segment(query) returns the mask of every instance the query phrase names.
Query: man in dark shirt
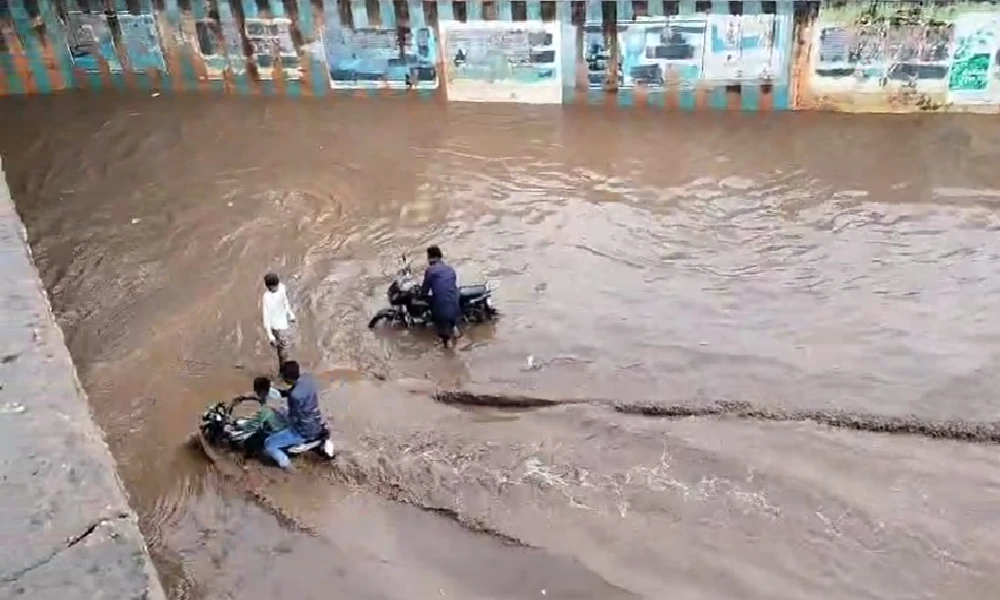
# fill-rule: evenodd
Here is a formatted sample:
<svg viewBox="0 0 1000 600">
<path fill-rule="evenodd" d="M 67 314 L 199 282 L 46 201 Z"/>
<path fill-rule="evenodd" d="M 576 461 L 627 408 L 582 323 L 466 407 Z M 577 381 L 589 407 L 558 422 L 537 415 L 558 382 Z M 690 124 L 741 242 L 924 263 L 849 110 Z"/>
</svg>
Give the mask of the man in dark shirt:
<svg viewBox="0 0 1000 600">
<path fill-rule="evenodd" d="M 428 264 L 422 285 L 422 292 L 425 296 L 430 292 L 430 301 L 432 314 L 436 330 L 445 347 L 454 342 L 455 335 L 458 319 L 460 315 L 459 296 L 459 291 L 457 283 L 457 276 L 453 268 L 446 264 L 443 260 L 443 254 L 438 246 L 432 246 L 427 249 Z"/>
<path fill-rule="evenodd" d="M 287 398 L 288 406 L 287 417 L 289 427 L 268 436 L 264 444 L 266 452 L 282 469 L 291 469 L 291 461 L 283 450 L 316 439 L 323 433 L 323 422 L 318 403 L 318 388 L 312 376 L 300 373 L 300 365 L 295 361 L 287 361 L 281 367 L 281 377 L 291 388 L 281 391 L 281 395 Z"/>
</svg>

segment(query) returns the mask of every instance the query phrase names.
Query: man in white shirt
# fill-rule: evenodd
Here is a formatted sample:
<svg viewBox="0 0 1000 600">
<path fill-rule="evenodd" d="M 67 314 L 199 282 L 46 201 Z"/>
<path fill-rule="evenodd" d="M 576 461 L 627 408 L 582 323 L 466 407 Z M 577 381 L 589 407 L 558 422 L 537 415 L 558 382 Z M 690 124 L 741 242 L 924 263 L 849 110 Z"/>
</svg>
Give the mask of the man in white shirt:
<svg viewBox="0 0 1000 600">
<path fill-rule="evenodd" d="M 262 298 L 263 325 L 271 346 L 277 350 L 279 371 L 287 360 L 287 352 L 290 341 L 289 336 L 289 329 L 290 323 L 294 323 L 296 318 L 288 300 L 285 286 L 280 281 L 278 276 L 273 272 L 265 275 L 264 282 L 266 289 Z"/>
</svg>

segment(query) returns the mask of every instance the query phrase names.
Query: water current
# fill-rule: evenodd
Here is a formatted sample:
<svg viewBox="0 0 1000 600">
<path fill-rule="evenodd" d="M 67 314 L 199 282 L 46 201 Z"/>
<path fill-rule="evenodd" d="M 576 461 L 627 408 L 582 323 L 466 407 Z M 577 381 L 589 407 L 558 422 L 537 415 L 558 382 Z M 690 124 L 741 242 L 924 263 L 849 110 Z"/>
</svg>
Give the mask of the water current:
<svg viewBox="0 0 1000 600">
<path fill-rule="evenodd" d="M 997 452 L 1000 320 L 1000 126 L 988 118 L 956 116 L 674 115 L 641 111 L 449 105 L 392 101 L 73 96 L 0 101 L 0 151 L 53 306 L 172 598 L 502 598 L 839 599 L 996 598 L 1000 557 L 1000 466 Z M 275 369 L 260 323 L 261 276 L 270 269 L 283 275 L 299 316 L 294 355 L 324 383 L 323 405 L 346 452 L 331 466 L 305 461 L 294 475 L 207 459 L 187 442 L 205 405 L 247 391 L 254 375 Z M 443 351 L 424 333 L 367 330 L 401 254 L 438 243 L 465 283 L 489 280 L 504 316 L 496 324 L 467 330 L 456 352 Z"/>
</svg>

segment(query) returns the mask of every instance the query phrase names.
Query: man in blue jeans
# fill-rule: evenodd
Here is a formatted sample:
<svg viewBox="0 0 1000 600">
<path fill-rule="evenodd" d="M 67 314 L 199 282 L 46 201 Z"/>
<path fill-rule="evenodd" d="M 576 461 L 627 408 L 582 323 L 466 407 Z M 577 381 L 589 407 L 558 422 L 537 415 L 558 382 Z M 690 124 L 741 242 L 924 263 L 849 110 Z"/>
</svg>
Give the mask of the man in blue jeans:
<svg viewBox="0 0 1000 600">
<path fill-rule="evenodd" d="M 318 388 L 312 376 L 300 373 L 300 365 L 295 361 L 286 361 L 281 368 L 282 379 L 291 387 L 280 392 L 287 398 L 288 406 L 287 417 L 289 427 L 268 436 L 264 443 L 265 451 L 282 469 L 291 470 L 291 462 L 284 450 L 293 446 L 318 438 L 323 432 L 323 421 L 318 404 Z"/>
</svg>

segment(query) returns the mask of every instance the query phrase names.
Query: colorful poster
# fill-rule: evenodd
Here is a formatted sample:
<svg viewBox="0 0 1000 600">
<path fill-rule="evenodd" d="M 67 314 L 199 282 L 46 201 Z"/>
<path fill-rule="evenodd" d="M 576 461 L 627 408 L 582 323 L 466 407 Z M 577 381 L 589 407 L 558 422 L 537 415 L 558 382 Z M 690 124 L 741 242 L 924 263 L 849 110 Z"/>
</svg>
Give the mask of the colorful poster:
<svg viewBox="0 0 1000 600">
<path fill-rule="evenodd" d="M 303 75 L 299 56 L 291 37 L 291 20 L 284 18 L 263 19 L 259 18 L 246 18 L 245 23 L 245 31 L 247 39 L 252 49 L 252 57 L 256 65 L 259 79 L 264 80 L 274 79 L 275 66 L 279 64 L 285 79 L 292 80 L 301 79 Z"/>
<path fill-rule="evenodd" d="M 156 21 L 154 15 L 146 14 L 137 16 L 126 13 L 118 13 L 117 18 L 121 33 L 121 40 L 124 44 L 129 71 L 133 72 L 166 71 L 166 65 L 160 42 Z"/>
<path fill-rule="evenodd" d="M 75 67 L 88 72 L 100 72 L 102 63 L 106 64 L 109 70 L 116 73 L 123 70 L 117 55 L 113 37 L 104 15 L 69 12 L 66 17 L 66 39 L 71 58 Z"/>
<path fill-rule="evenodd" d="M 484 102 L 511 102 L 535 104 L 557 104 L 562 102 L 561 52 L 560 27 L 556 24 L 537 22 L 517 22 L 483 21 L 465 23 L 454 21 L 444 21 L 441 26 L 447 94 L 450 101 Z"/>
<path fill-rule="evenodd" d="M 399 29 L 363 28 L 353 30 L 337 26 L 327 26 L 323 34 L 323 44 L 331 80 L 331 87 L 345 89 L 389 88 L 394 89 L 436 89 L 438 85 L 437 60 L 437 43 L 433 29 L 426 27 L 418 28 L 414 31 L 406 31 L 402 43 Z"/>
<path fill-rule="evenodd" d="M 789 26 L 787 18 L 773 15 L 747 15 L 743 16 L 709 15 L 708 20 L 708 41 L 704 55 L 702 78 L 707 80 L 736 82 L 745 81 L 768 81 L 780 77 L 785 71 L 785 49 L 775 46 L 775 39 L 781 39 L 780 28 Z"/>
<path fill-rule="evenodd" d="M 705 14 L 680 17 L 641 19 L 636 22 L 618 22 L 619 65 L 618 72 L 618 87 L 623 88 L 643 87 L 651 89 L 661 89 L 670 81 L 676 81 L 685 86 L 692 86 L 701 78 L 707 22 Z M 587 65 L 589 86 L 595 89 L 603 88 L 611 70 L 611 53 L 601 23 L 589 23 L 584 26 L 583 58 Z"/>
<path fill-rule="evenodd" d="M 213 80 L 223 79 L 227 70 L 236 75 L 246 72 L 246 62 L 243 52 L 242 39 L 233 22 L 222 24 L 214 20 L 205 19 L 195 22 L 198 51 L 202 58 L 206 67 L 206 74 L 208 79 Z"/>
<path fill-rule="evenodd" d="M 950 48 L 953 26 L 930 18 L 923 23 L 901 22 L 891 16 L 864 16 L 852 21 L 837 18 L 837 13 L 827 14 L 821 12 L 819 25 L 815 29 L 812 89 L 821 93 L 835 93 L 840 92 L 869 93 L 909 91 L 926 94 L 946 91 L 950 64 Z"/>
<path fill-rule="evenodd" d="M 956 104 L 993 104 L 1000 98 L 997 62 L 998 44 L 998 33 L 1000 33 L 1000 14 L 965 14 L 956 19 L 955 24 L 954 39 L 948 87 L 948 102 Z"/>
</svg>

